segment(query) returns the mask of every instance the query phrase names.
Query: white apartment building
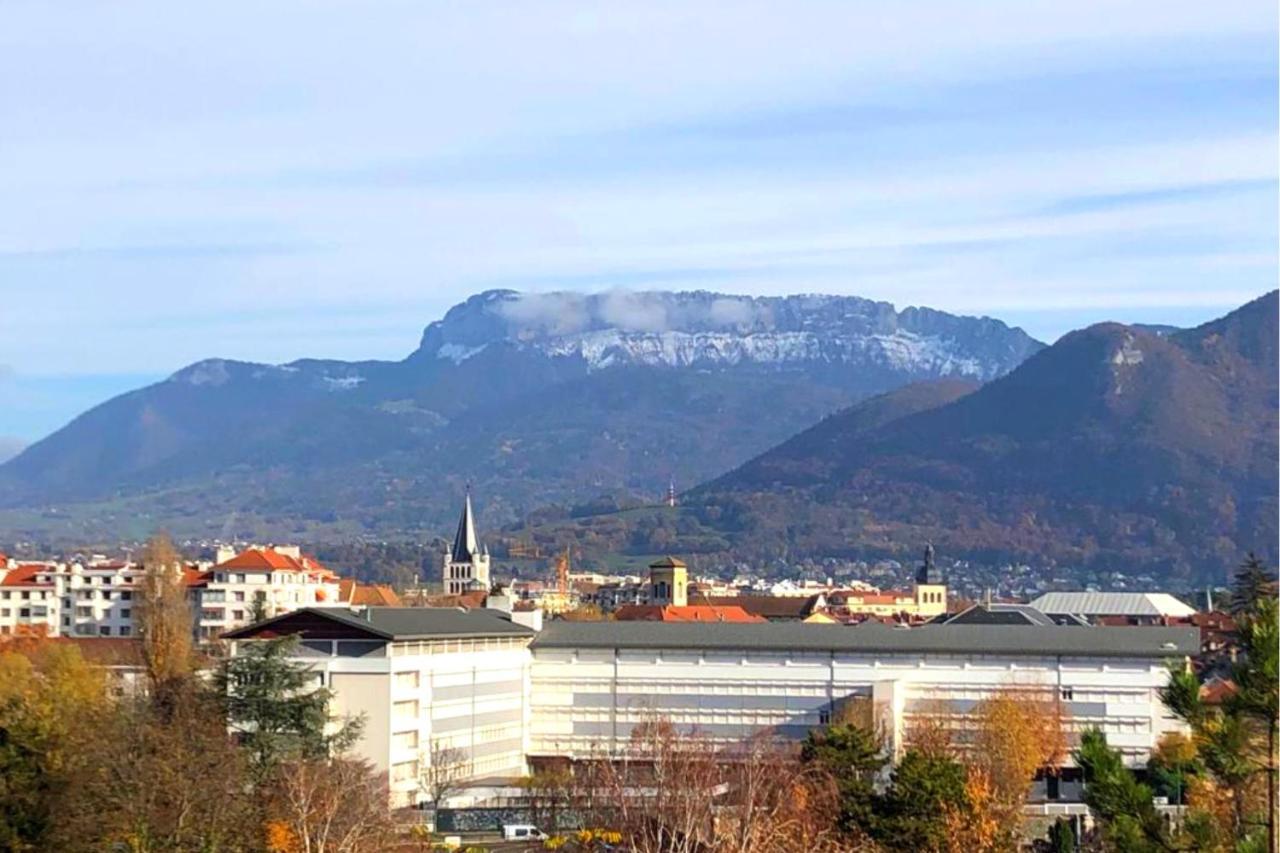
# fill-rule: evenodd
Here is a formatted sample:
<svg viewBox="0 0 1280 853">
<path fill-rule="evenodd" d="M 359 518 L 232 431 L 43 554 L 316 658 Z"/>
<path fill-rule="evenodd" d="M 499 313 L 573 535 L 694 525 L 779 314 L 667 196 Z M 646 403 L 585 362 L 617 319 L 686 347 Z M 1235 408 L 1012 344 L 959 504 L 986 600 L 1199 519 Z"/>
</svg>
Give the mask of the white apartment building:
<svg viewBox="0 0 1280 853">
<path fill-rule="evenodd" d="M 658 716 L 726 743 L 766 731 L 794 740 L 829 722 L 841 704 L 860 697 L 869 701 L 895 755 L 901 752 L 917 716 L 944 714 L 960 728 L 974 705 L 999 691 L 1026 689 L 1057 697 L 1073 731 L 1098 726 L 1133 766 L 1143 765 L 1163 733 L 1180 727 L 1158 698 L 1169 661 L 1184 661 L 1199 651 L 1197 631 L 1188 628 L 1009 625 L 929 625 L 913 628 L 765 623 L 548 622 L 537 635 L 488 612 L 371 608 L 368 620 L 328 611 L 302 611 L 269 623 L 269 634 L 300 633 L 307 657 L 336 693 L 336 711 L 366 713 L 370 727 L 360 753 L 386 771 L 397 801 L 407 803 L 428 739 L 457 735 L 456 744 L 502 743 L 498 755 L 476 753 L 475 776 L 519 775 L 528 762 L 554 758 L 588 758 L 622 749 L 636 724 Z M 1078 792 L 1078 777 L 1067 771 L 1044 782 L 1037 795 L 1043 799 L 1072 799 Z M 251 626 L 230 636 L 251 640 L 264 626 Z"/>
<path fill-rule="evenodd" d="M 19 564 L 10 560 L 0 565 L 0 634 L 40 633 L 49 636 L 84 637 L 132 637 L 137 635 L 138 584 L 145 572 L 140 564 L 120 561 L 92 560 L 67 563 L 50 562 Z M 181 568 L 193 610 L 193 629 L 199 639 L 213 639 L 229 629 L 253 622 L 256 601 L 268 616 L 310 606 L 348 606 L 340 600 L 339 576 L 293 546 L 250 547 L 238 554 L 230 550 L 220 553 L 217 564 L 187 564 Z"/>
<path fill-rule="evenodd" d="M 535 632 L 490 610 L 370 607 L 361 612 L 309 608 L 228 633 L 233 655 L 257 637 L 300 634 L 299 659 L 312 666 L 319 684 L 335 692 L 331 712 L 336 718 L 364 716 L 365 726 L 355 750 L 387 776 L 393 806 L 414 805 L 426 795 L 420 780 L 435 759 L 447 756 L 468 780 L 508 779 L 525 773 L 531 713 L 528 645 Z"/>
<path fill-rule="evenodd" d="M 250 548 L 236 554 L 228 549 L 219 552 L 217 564 L 188 581 L 198 637 L 203 640 L 215 639 L 226 631 L 254 622 L 255 607 L 267 618 L 305 607 L 341 606 L 339 576 L 294 546 L 275 546 L 262 548 Z"/>
<path fill-rule="evenodd" d="M 59 607 L 58 588 L 51 576 L 50 566 L 43 564 L 18 564 L 7 561 L 0 563 L 0 635 L 33 634 L 53 635 L 57 633 L 59 621 Z"/>
</svg>

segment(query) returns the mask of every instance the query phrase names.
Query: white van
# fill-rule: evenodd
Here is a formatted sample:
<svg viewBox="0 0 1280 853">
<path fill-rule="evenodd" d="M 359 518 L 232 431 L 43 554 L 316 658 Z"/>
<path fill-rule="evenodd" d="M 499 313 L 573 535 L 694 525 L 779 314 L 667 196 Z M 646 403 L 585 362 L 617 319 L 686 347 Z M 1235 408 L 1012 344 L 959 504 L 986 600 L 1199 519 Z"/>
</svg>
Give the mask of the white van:
<svg viewBox="0 0 1280 853">
<path fill-rule="evenodd" d="M 508 841 L 537 840 L 544 840 L 549 837 L 533 825 L 523 824 L 512 824 L 510 825 L 503 825 L 503 840 Z"/>
</svg>

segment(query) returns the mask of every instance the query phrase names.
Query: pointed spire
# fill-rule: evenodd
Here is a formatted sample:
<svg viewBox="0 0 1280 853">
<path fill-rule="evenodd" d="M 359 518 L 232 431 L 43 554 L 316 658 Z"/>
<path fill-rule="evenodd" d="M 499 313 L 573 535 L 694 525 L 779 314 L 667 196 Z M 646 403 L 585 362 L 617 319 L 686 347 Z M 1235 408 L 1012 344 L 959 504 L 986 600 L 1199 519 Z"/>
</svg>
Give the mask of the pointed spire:
<svg viewBox="0 0 1280 853">
<path fill-rule="evenodd" d="M 470 489 L 468 484 L 465 497 L 464 505 L 451 551 L 451 561 L 461 563 L 471 562 L 473 557 L 480 554 L 478 539 L 476 534 L 470 495 Z"/>
</svg>

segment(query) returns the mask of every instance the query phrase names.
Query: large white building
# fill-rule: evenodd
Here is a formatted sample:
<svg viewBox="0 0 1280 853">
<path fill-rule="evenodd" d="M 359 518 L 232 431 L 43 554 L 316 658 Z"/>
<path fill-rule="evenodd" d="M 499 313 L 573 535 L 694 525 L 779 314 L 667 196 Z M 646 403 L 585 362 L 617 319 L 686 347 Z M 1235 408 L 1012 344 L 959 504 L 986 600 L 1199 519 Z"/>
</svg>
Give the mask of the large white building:
<svg viewBox="0 0 1280 853">
<path fill-rule="evenodd" d="M 525 773 L 532 708 L 528 644 L 535 633 L 492 610 L 372 607 L 360 612 L 325 609 L 301 610 L 227 634 L 233 655 L 256 637 L 300 634 L 299 659 L 312 666 L 319 684 L 334 692 L 331 714 L 338 718 L 364 716 L 365 726 L 355 751 L 386 775 L 394 805 L 416 804 L 425 794 L 420 780 L 429 773 L 432 760 L 445 756 L 468 779 L 508 779 Z"/>
<path fill-rule="evenodd" d="M 853 627 L 791 623 L 683 624 L 637 622 L 550 622 L 538 634 L 484 611 L 371 608 L 367 620 L 323 610 L 302 611 L 271 622 L 265 634 L 300 633 L 306 657 L 335 692 L 338 712 L 365 712 L 370 728 L 360 752 L 387 772 L 397 802 L 409 803 L 431 739 L 458 733 L 457 745 L 472 749 L 501 742 L 498 752 L 475 752 L 474 777 L 514 775 L 541 759 L 594 757 L 624 747 L 635 724 L 658 716 L 725 742 L 745 739 L 763 730 L 792 739 L 831 721 L 836 710 L 852 698 L 870 702 L 895 754 L 901 752 L 917 716 L 944 714 L 961 728 L 975 704 L 1000 691 L 1025 689 L 1056 697 L 1075 731 L 1098 726 L 1134 767 L 1143 764 L 1164 732 L 1180 727 L 1158 698 L 1170 661 L 1182 662 L 1199 651 L 1198 633 L 1191 628 L 1010 625 L 929 625 L 910 629 L 871 624 Z M 1045 799 L 1072 798 L 1076 783 L 1069 772 L 1050 779 L 1038 794 Z M 238 641 L 253 640 L 263 626 L 251 626 L 230 635 Z"/>
</svg>

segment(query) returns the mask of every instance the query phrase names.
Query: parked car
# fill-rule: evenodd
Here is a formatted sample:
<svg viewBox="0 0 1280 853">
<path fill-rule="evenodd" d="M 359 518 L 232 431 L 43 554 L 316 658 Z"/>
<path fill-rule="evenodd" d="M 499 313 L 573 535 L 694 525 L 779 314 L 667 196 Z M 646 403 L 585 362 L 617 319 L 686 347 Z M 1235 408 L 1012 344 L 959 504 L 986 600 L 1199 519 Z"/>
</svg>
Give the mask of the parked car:
<svg viewBox="0 0 1280 853">
<path fill-rule="evenodd" d="M 527 824 L 507 824 L 502 826 L 503 832 L 503 839 L 507 841 L 540 840 L 544 840 L 549 837 L 535 826 Z"/>
</svg>

